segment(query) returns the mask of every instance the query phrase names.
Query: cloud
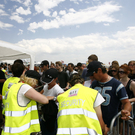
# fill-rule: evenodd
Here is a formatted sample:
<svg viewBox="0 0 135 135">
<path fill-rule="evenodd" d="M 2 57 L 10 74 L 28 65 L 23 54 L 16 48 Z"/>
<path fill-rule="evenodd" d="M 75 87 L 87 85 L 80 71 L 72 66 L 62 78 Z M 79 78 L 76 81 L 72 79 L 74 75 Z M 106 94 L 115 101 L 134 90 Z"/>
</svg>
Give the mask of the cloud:
<svg viewBox="0 0 135 135">
<path fill-rule="evenodd" d="M 0 4 L 0 16 L 8 16 L 8 15 L 3 9 L 5 8 L 3 4 Z"/>
<path fill-rule="evenodd" d="M 21 3 L 23 2 L 20 0 L 10 0 L 13 1 Z"/>
<path fill-rule="evenodd" d="M 23 30 L 19 29 L 19 33 L 16 35 L 22 35 L 23 34 Z"/>
<path fill-rule="evenodd" d="M 104 26 L 110 26 L 110 24 L 108 23 L 104 23 Z"/>
<path fill-rule="evenodd" d="M 24 19 L 17 14 L 11 14 L 13 15 L 9 17 L 11 18 L 9 19 L 14 20 L 19 23 L 24 23 L 26 21 Z"/>
<path fill-rule="evenodd" d="M 127 30 L 118 32 L 113 35 L 108 36 L 103 33 L 98 33 L 80 36 L 75 37 L 71 38 L 67 37 L 59 38 L 41 39 L 27 40 L 23 40 L 17 43 L 17 44 L 35 52 L 35 57 L 40 56 L 40 57 L 36 59 L 40 60 L 45 58 L 51 61 L 55 61 L 60 59 L 63 58 L 63 59 L 66 63 L 71 62 L 76 62 L 76 58 L 79 58 L 82 62 L 86 61 L 88 56 L 93 53 L 98 55 L 100 59 L 99 60 L 105 63 L 115 60 L 121 61 L 121 64 L 127 62 L 133 58 L 134 58 L 134 54 L 135 32 L 135 26 L 133 27 L 128 27 Z"/>
<path fill-rule="evenodd" d="M 0 8 L 4 8 L 4 5 L 2 4 L 0 4 Z"/>
<path fill-rule="evenodd" d="M 28 7 L 31 5 L 32 5 L 32 4 L 31 0 L 10 0 L 13 1 L 18 2 Z"/>
<path fill-rule="evenodd" d="M 52 15 L 52 17 L 56 17 L 57 15 L 57 11 L 54 11 Z"/>
<path fill-rule="evenodd" d="M 25 0 L 25 2 L 23 4 L 28 7 L 28 6 L 32 5 L 32 4 L 31 0 Z"/>
<path fill-rule="evenodd" d="M 20 8 L 16 9 L 16 12 L 22 15 L 27 15 L 31 14 L 30 8 L 27 8 L 27 10 L 24 10 L 23 7 L 18 7 Z"/>
<path fill-rule="evenodd" d="M 112 14 L 115 12 L 120 10 L 121 6 L 116 5 L 111 2 L 105 2 L 104 4 L 92 7 L 88 7 L 90 8 L 80 10 L 77 12 L 69 12 L 61 17 L 57 17 L 53 20 L 49 21 L 45 20 L 41 22 L 35 23 L 37 22 L 30 23 L 28 29 L 29 30 L 33 32 L 35 32 L 36 29 L 41 28 L 45 30 L 54 28 L 58 28 L 63 26 L 76 25 L 92 22 L 99 23 L 103 22 L 108 23 L 112 23 L 118 21 L 118 20 L 113 17 Z M 71 11 L 71 9 L 69 10 Z"/>
<path fill-rule="evenodd" d="M 66 13 L 66 11 L 64 10 L 62 10 L 58 13 L 61 15 L 65 15 Z"/>
<path fill-rule="evenodd" d="M 76 4 L 80 4 L 78 3 L 84 1 L 82 0 L 69 0 L 71 1 L 75 3 Z"/>
<path fill-rule="evenodd" d="M 0 9 L 0 16 L 8 16 L 8 15 L 4 10 Z"/>
<path fill-rule="evenodd" d="M 5 29 L 8 30 L 6 29 L 14 26 L 12 24 L 4 23 L 0 21 L 0 27 L 1 29 Z"/>
<path fill-rule="evenodd" d="M 44 12 L 42 13 L 46 16 L 50 16 L 50 11 L 49 10 L 53 8 L 58 6 L 58 4 L 66 0 L 45 0 L 47 1 L 42 0 L 38 0 L 38 4 L 35 5 L 35 9 L 37 13 L 39 13 Z"/>
<path fill-rule="evenodd" d="M 70 7 L 69 12 L 75 13 L 76 12 L 72 7 L 71 9 Z"/>
</svg>

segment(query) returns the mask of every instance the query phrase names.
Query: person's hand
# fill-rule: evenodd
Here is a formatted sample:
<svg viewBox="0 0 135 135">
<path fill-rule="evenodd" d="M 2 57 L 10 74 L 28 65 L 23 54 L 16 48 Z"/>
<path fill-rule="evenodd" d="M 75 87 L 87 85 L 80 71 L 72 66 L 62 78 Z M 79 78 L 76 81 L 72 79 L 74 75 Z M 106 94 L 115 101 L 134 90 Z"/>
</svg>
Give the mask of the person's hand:
<svg viewBox="0 0 135 135">
<path fill-rule="evenodd" d="M 129 115 L 130 117 L 130 112 L 126 110 L 121 110 L 121 115 L 122 115 L 121 119 L 125 120 L 129 120 L 130 119 Z"/>
<path fill-rule="evenodd" d="M 105 123 L 105 130 L 103 134 L 103 135 L 107 135 L 107 134 L 109 131 L 109 129 Z"/>
<path fill-rule="evenodd" d="M 0 100 L 2 100 L 2 95 L 0 93 Z"/>
<path fill-rule="evenodd" d="M 54 98 L 54 96 L 47 96 L 48 100 L 53 100 Z"/>
</svg>

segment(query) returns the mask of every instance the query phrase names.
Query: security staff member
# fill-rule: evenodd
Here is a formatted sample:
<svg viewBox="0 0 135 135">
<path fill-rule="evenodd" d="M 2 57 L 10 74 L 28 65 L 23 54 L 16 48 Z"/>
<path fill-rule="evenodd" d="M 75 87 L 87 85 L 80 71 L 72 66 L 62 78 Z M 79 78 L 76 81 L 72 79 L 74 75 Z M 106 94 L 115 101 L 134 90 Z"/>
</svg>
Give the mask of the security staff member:
<svg viewBox="0 0 135 135">
<path fill-rule="evenodd" d="M 29 70 L 25 72 L 25 77 L 23 74 L 21 77 L 19 82 L 17 83 L 12 84 L 12 85 L 8 90 L 4 98 L 5 118 L 5 124 L 2 133 L 2 135 L 29 135 L 34 132 L 38 132 L 40 131 L 40 127 L 38 113 L 37 108 L 36 101 L 43 104 L 47 104 L 48 102 L 48 101 L 47 97 L 41 94 L 31 87 L 36 87 L 38 83 L 38 81 L 40 77 L 39 73 L 33 70 Z M 24 65 L 17 63 L 12 65 L 12 71 L 15 76 L 17 70 L 19 70 L 22 74 L 24 71 Z"/>
<path fill-rule="evenodd" d="M 102 132 L 105 133 L 105 125 L 103 121 L 100 106 L 104 100 L 102 96 L 96 90 L 83 86 L 84 80 L 77 74 L 73 74 L 71 77 L 69 82 L 72 87 L 69 90 L 62 94 L 57 97 L 57 101 L 59 102 L 58 123 L 58 126 L 57 135 L 66 134 L 66 135 L 77 134 L 97 135 L 102 135 Z"/>
</svg>

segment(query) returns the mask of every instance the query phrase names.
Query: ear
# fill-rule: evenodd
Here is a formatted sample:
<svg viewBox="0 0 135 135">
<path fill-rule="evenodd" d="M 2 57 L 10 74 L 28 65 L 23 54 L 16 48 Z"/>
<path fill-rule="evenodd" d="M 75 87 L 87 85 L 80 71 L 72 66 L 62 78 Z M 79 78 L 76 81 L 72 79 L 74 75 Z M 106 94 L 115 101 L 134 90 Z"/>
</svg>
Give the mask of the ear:
<svg viewBox="0 0 135 135">
<path fill-rule="evenodd" d="M 101 67 L 100 69 L 99 67 L 97 73 L 101 73 L 102 71 Z"/>
<path fill-rule="evenodd" d="M 54 81 L 57 81 L 58 77 L 54 79 L 56 80 Z"/>
</svg>

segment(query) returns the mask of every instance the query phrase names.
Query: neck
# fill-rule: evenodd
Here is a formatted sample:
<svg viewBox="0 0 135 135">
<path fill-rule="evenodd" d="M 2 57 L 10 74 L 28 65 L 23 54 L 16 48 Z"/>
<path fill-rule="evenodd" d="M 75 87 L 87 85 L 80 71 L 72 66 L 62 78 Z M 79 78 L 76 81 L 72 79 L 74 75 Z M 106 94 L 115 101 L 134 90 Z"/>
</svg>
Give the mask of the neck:
<svg viewBox="0 0 135 135">
<path fill-rule="evenodd" d="M 48 84 L 48 90 L 52 88 L 57 84 L 55 83 L 51 84 Z"/>
<path fill-rule="evenodd" d="M 61 67 L 59 70 L 59 72 L 62 72 L 63 71 Z"/>
<path fill-rule="evenodd" d="M 127 82 L 129 80 L 128 76 L 121 78 L 120 80 L 124 82 Z"/>
<path fill-rule="evenodd" d="M 107 82 L 112 78 L 106 73 L 105 73 L 102 78 L 100 82 Z"/>
</svg>

